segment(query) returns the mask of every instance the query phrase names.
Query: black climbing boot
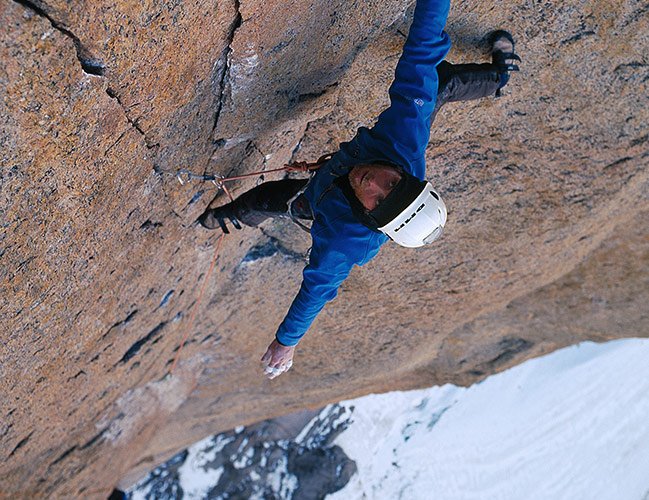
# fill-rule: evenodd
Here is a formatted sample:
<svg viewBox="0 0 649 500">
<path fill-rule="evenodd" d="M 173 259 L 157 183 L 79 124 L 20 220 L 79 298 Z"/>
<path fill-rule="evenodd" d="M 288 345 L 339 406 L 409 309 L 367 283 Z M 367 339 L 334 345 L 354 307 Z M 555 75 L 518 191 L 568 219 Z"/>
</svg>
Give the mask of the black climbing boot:
<svg viewBox="0 0 649 500">
<path fill-rule="evenodd" d="M 514 71 L 519 71 L 519 67 L 515 64 L 515 60 L 521 62 L 521 58 L 515 54 L 515 43 L 511 34 L 504 30 L 497 30 L 490 34 L 489 38 L 492 46 L 492 63 L 498 67 L 500 71 L 505 71 L 509 72 Z"/>
<path fill-rule="evenodd" d="M 225 234 L 229 234 L 229 230 L 226 224 L 226 219 L 229 219 L 231 223 L 236 229 L 240 230 L 241 226 L 235 214 L 235 210 L 232 208 L 233 203 L 229 203 L 224 206 L 212 209 L 208 208 L 197 220 L 200 225 L 208 229 L 214 230 L 219 226 Z"/>
<path fill-rule="evenodd" d="M 498 30 L 491 33 L 489 37 L 492 47 L 492 63 L 497 69 L 501 76 L 501 83 L 500 87 L 496 92 L 496 97 L 500 97 L 500 89 L 506 85 L 509 79 L 510 72 L 519 71 L 519 66 L 515 63 L 522 60 L 515 52 L 515 43 L 511 34 L 504 30 Z"/>
</svg>

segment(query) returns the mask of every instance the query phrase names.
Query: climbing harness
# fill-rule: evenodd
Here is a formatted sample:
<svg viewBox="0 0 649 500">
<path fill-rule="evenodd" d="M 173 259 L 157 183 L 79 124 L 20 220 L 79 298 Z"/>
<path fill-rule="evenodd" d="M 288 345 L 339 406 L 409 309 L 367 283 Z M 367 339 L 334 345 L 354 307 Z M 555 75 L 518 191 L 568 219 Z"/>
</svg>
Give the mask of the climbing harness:
<svg viewBox="0 0 649 500">
<path fill-rule="evenodd" d="M 197 174 L 187 169 L 181 169 L 174 173 L 164 171 L 156 167 L 156 172 L 160 174 L 174 175 L 182 186 L 183 185 L 195 180 L 202 182 L 212 182 L 219 190 L 223 190 L 232 201 L 234 199 L 224 183 L 269 173 L 282 171 L 291 172 L 306 172 L 313 173 L 331 158 L 333 154 L 322 155 L 316 162 L 294 162 L 275 169 L 261 171 L 230 177 L 226 177 L 216 174 Z M 222 233 L 219 238 L 216 247 L 210 266 L 192 308 L 190 318 L 181 342 L 174 356 L 168 375 L 171 376 L 178 362 L 183 347 L 186 343 L 195 324 L 196 316 L 211 274 L 215 265 L 225 233 Z M 291 204 L 306 189 L 306 185 L 300 192 L 289 201 L 288 214 L 299 226 L 308 231 L 305 225 L 298 222 L 291 209 Z"/>
<path fill-rule="evenodd" d="M 308 182 L 305 186 L 300 189 L 293 197 L 288 200 L 287 205 L 287 214 L 296 225 L 306 232 L 310 234 L 310 228 L 306 225 L 300 221 L 293 211 L 293 203 L 304 193 L 308 186 Z"/>
</svg>

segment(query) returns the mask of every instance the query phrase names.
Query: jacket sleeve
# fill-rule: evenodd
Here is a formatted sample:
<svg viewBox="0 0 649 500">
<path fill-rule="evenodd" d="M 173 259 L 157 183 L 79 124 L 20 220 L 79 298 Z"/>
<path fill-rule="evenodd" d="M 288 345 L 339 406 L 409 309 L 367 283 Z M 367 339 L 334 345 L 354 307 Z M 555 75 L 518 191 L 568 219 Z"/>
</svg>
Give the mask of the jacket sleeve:
<svg viewBox="0 0 649 500">
<path fill-rule="evenodd" d="M 349 274 L 355 262 L 347 253 L 341 245 L 335 244 L 341 240 L 324 237 L 314 237 L 313 244 L 308 264 L 303 271 L 303 280 L 300 289 L 276 334 L 276 339 L 282 344 L 288 346 L 296 345 L 308 329 L 325 304 L 335 298 L 339 287 Z"/>
<path fill-rule="evenodd" d="M 429 139 L 431 116 L 435 107 L 438 88 L 437 66 L 444 58 L 450 48 L 450 39 L 444 31 L 450 5 L 449 0 L 418 0 L 409 34 L 395 72 L 395 78 L 389 90 L 391 104 L 379 117 L 377 123 L 370 132 L 371 136 L 385 147 L 392 148 L 397 155 L 410 161 L 424 156 Z"/>
</svg>

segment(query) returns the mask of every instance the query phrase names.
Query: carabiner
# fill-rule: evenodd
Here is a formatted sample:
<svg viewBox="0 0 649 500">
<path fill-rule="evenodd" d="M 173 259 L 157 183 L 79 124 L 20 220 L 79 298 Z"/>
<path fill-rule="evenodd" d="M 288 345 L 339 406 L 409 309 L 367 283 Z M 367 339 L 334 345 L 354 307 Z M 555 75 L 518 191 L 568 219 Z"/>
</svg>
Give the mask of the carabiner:
<svg viewBox="0 0 649 500">
<path fill-rule="evenodd" d="M 225 177 L 218 174 L 212 174 L 208 176 L 206 176 L 205 180 L 208 181 L 208 180 L 213 183 L 215 187 L 216 187 L 220 190 L 222 190 L 224 186 L 223 179 L 224 181 Z"/>
<path fill-rule="evenodd" d="M 186 183 L 190 182 L 192 178 L 192 174 L 189 170 L 185 169 L 180 169 L 177 173 L 176 177 L 180 184 L 183 185 Z M 185 180 L 182 176 L 186 176 Z"/>
</svg>

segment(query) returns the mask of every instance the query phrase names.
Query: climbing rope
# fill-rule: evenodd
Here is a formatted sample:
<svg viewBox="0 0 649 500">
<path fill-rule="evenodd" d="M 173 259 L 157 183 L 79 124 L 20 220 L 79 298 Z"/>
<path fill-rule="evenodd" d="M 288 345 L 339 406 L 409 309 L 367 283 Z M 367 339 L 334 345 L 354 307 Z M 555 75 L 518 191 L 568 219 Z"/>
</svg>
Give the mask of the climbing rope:
<svg viewBox="0 0 649 500">
<path fill-rule="evenodd" d="M 281 171 L 294 172 L 312 172 L 316 170 L 333 156 L 332 154 L 327 154 L 322 156 L 315 162 L 294 162 L 279 168 L 269 170 L 254 172 L 226 178 L 217 174 L 197 174 L 192 172 L 187 169 L 181 169 L 174 173 L 167 172 L 156 169 L 158 173 L 163 174 L 174 175 L 182 186 L 183 185 L 193 180 L 198 180 L 204 182 L 212 182 L 219 190 L 223 190 L 232 201 L 234 199 L 224 183 L 264 174 Z M 173 361 L 168 373 L 171 376 L 177 364 L 183 347 L 187 341 L 195 323 L 197 313 L 210 277 L 215 265 L 225 233 L 222 233 L 218 240 L 214 254 L 208 271 L 192 308 L 190 319 L 178 349 L 174 356 Z"/>
<path fill-rule="evenodd" d="M 210 276 L 214 268 L 225 233 L 222 233 L 219 239 L 208 271 L 203 282 L 203 284 L 195 301 L 192 310 L 189 323 L 187 327 L 181 343 L 175 355 L 169 371 L 169 375 L 172 374 L 179 358 L 183 347 L 187 340 L 195 322 L 197 312 Z"/>
<path fill-rule="evenodd" d="M 325 154 L 319 158 L 316 162 L 293 162 L 278 168 L 253 172 L 231 177 L 225 177 L 215 173 L 197 174 L 185 168 L 180 169 L 175 172 L 171 172 L 156 168 L 156 173 L 175 176 L 181 185 L 197 180 L 203 182 L 211 182 L 219 189 L 223 190 L 232 198 L 229 194 L 225 185 L 226 182 L 244 179 L 270 173 L 286 171 L 287 172 L 313 172 L 319 168 L 333 156 L 333 154 Z"/>
</svg>

